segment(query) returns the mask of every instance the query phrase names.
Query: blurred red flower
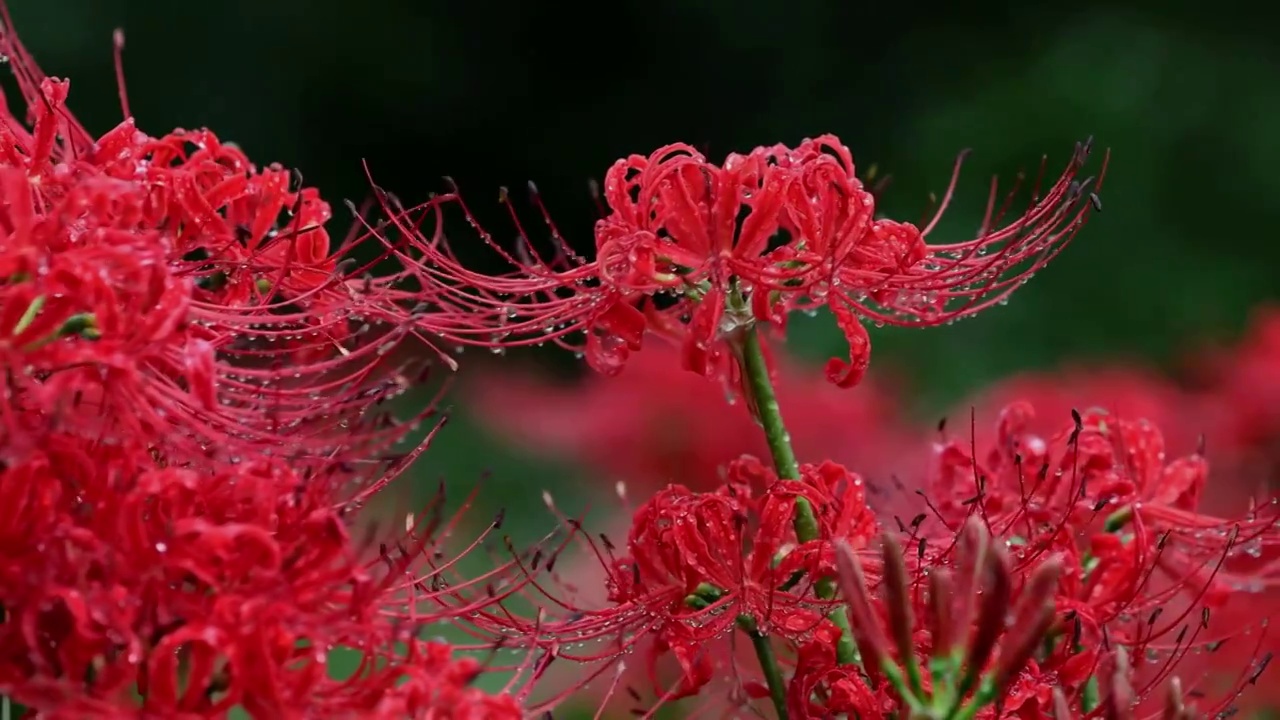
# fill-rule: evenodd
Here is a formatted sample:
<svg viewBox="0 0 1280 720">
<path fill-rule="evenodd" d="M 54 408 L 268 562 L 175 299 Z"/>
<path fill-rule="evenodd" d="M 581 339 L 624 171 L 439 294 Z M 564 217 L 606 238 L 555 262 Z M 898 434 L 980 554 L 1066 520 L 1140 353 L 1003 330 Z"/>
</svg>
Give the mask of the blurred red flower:
<svg viewBox="0 0 1280 720">
<path fill-rule="evenodd" d="M 498 371 L 482 366 L 474 379 L 464 385 L 465 398 L 473 414 L 487 428 L 533 452 L 579 463 L 611 484 L 621 480 L 639 497 L 670 482 L 702 491 L 717 486 L 722 464 L 742 454 L 766 455 L 768 451 L 758 425 L 743 402 L 734 400 L 734 390 L 680 370 L 674 349 L 656 345 L 634 355 L 624 372 L 612 377 L 590 375 L 571 383 L 557 383 L 530 372 Z M 841 392 L 781 353 L 772 356 L 778 393 L 797 451 L 804 457 L 820 457 L 862 468 L 876 491 L 887 480 L 904 448 L 917 443 L 902 417 L 899 402 L 886 384 L 871 382 L 852 393 Z"/>
</svg>

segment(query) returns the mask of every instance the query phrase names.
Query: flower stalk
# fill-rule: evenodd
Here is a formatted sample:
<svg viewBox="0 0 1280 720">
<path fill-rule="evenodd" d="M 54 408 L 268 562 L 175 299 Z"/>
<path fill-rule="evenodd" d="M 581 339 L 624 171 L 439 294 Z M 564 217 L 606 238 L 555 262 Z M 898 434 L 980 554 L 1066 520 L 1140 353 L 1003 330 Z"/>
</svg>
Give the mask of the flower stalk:
<svg viewBox="0 0 1280 720">
<path fill-rule="evenodd" d="M 786 427 L 773 385 L 758 328 L 752 326 L 742 333 L 739 352 L 746 381 L 779 478 L 797 480 L 800 476 L 799 464 Z M 837 659 L 842 664 L 858 664 L 860 659 L 844 608 L 836 608 L 828 616 L 842 632 L 837 645 Z M 819 535 L 818 523 L 812 507 L 804 498 L 797 498 L 794 525 L 798 541 L 802 543 L 817 539 Z M 816 594 L 820 599 L 829 600 L 836 596 L 836 584 L 832 579 L 822 578 L 816 583 Z"/>
<path fill-rule="evenodd" d="M 761 667 L 772 702 L 781 720 L 786 720 L 788 716 L 786 701 L 786 684 L 772 644 L 768 636 L 760 631 L 754 618 L 745 614 L 738 617 L 738 624 L 750 638 Z"/>
<path fill-rule="evenodd" d="M 800 479 L 800 468 L 771 378 L 759 329 L 753 325 L 742 331 L 737 348 L 747 387 L 751 394 L 750 400 L 764 434 L 779 479 Z M 770 671 L 769 664 L 776 665 L 776 659 L 767 639 L 749 631 L 780 718 L 786 718 L 785 691 L 780 675 Z M 837 661 L 843 665 L 860 664 L 859 654 L 845 609 L 839 606 L 827 615 L 841 632 L 836 647 Z M 818 539 L 819 527 L 812 505 L 805 498 L 797 498 L 794 523 L 797 540 L 802 543 Z M 816 584 L 815 592 L 820 599 L 829 600 L 836 596 L 836 583 L 831 578 L 821 578 Z"/>
<path fill-rule="evenodd" d="M 772 382 L 759 332 L 754 326 L 742 333 L 740 348 L 743 369 L 756 411 L 779 478 L 786 479 L 798 479 L 800 475 L 799 466 Z"/>
</svg>

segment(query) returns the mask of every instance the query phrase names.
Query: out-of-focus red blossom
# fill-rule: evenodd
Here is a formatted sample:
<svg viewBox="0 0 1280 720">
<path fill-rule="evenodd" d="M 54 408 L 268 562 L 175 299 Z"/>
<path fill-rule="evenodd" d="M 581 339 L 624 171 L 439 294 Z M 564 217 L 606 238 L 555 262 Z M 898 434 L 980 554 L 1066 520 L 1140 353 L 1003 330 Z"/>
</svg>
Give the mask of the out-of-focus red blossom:
<svg viewBox="0 0 1280 720">
<path fill-rule="evenodd" d="M 529 578 L 514 560 L 470 581 L 456 572 L 462 557 L 441 545 L 460 523 L 435 503 L 381 543 L 373 533 L 354 543 L 350 531 L 360 508 L 418 457 L 425 445 L 389 453 L 429 412 L 400 424 L 381 406 L 404 390 L 410 379 L 381 359 L 409 331 L 408 316 L 386 313 L 378 295 L 394 280 L 366 280 L 329 248 L 328 207 L 312 189 L 291 189 L 290 173 L 275 166 L 259 171 L 239 151 L 205 131 L 150 138 L 128 120 L 95 141 L 67 111 L 68 82 L 44 77 L 15 36 L 1 3 L 0 49 L 19 81 L 31 124 L 0 110 L 0 361 L 6 381 L 0 407 L 0 694 L 40 718 L 223 717 L 236 706 L 256 717 L 521 718 L 518 695 L 488 696 L 470 686 L 483 666 L 446 645 L 417 639 L 425 624 L 460 621 L 520 591 Z M 362 666 L 346 680 L 329 676 L 329 655 L 343 649 L 363 657 Z M 514 668 L 522 677 L 537 670 L 528 659 Z M 478 640 L 493 636 L 473 622 Z"/>
<path fill-rule="evenodd" d="M 733 392 L 680 369 L 674 349 L 658 345 L 633 355 L 624 372 L 611 378 L 592 374 L 575 383 L 555 384 L 532 373 L 485 369 L 465 388 L 470 407 L 483 424 L 533 451 L 569 459 L 609 478 L 624 481 L 632 491 L 642 493 L 675 482 L 699 491 L 713 488 L 726 460 L 744 454 L 765 455 L 769 451 L 757 424 L 743 402 L 726 402 Z M 801 457 L 820 457 L 860 468 L 875 488 L 895 470 L 905 447 L 916 445 L 914 433 L 909 434 L 895 398 L 883 383 L 869 382 L 853 394 L 839 391 L 779 353 L 772 360 L 778 394 L 796 450 Z"/>
<path fill-rule="evenodd" d="M 1280 485 L 1280 307 L 1265 306 L 1257 310 L 1244 339 L 1234 347 L 1204 354 L 1196 367 L 1198 388 L 1204 398 L 1204 421 L 1217 431 L 1210 438 L 1210 448 L 1216 458 L 1220 453 L 1238 459 L 1239 467 L 1233 470 L 1242 475 L 1253 476 L 1255 485 L 1273 490 Z"/>
<path fill-rule="evenodd" d="M 403 682 L 393 687 L 371 689 L 370 699 L 377 702 L 373 716 L 383 718 L 427 717 L 431 720 L 523 720 L 527 714 L 510 694 L 491 695 L 474 688 L 474 682 L 486 668 L 474 658 L 455 659 L 451 646 L 438 642 L 424 642 L 414 640 L 397 669 L 403 673 Z"/>
<path fill-rule="evenodd" d="M 503 248 L 480 226 L 456 190 L 408 211 L 383 195 L 390 222 L 415 249 L 401 253 L 411 273 L 415 272 L 431 308 L 420 317 L 420 328 L 452 342 L 500 349 L 549 342 L 581 350 L 594 368 L 609 375 L 620 370 L 650 332 L 680 345 L 684 368 L 706 375 L 720 374 L 736 359 L 723 342 L 759 321 L 782 328 L 790 311 L 830 307 L 850 345 L 850 359 L 829 361 L 827 378 L 843 388 L 857 384 L 867 369 L 871 342 L 861 321 L 913 326 L 938 325 L 997 304 L 1065 247 L 1098 201 L 1076 177 L 1090 152 L 1089 142 L 1079 146 L 1062 175 L 1049 188 L 1034 187 L 1035 202 L 1021 217 L 1005 222 L 1012 195 L 998 206 L 995 186 L 977 239 L 953 244 L 925 245 L 954 191 L 959 162 L 939 211 L 923 230 L 907 223 L 875 217 L 875 199 L 857 177 L 850 152 L 835 136 L 825 135 L 790 148 L 779 144 L 729 156 L 718 166 L 687 145 L 675 144 L 618 161 L 607 173 L 602 191 L 607 210 L 595 229 L 595 259 L 582 259 L 568 246 L 537 200 L 553 237 L 554 257 L 540 255 L 512 210 L 522 244 L 512 252 Z M 444 235 L 444 213 L 458 207 L 483 241 L 513 268 L 507 274 L 487 275 L 467 269 L 450 251 Z"/>
<path fill-rule="evenodd" d="M 724 482 L 713 491 L 697 492 L 676 484 L 660 491 L 636 511 L 625 549 L 620 553 L 604 535 L 598 545 L 582 534 L 591 554 L 606 566 L 607 603 L 602 609 L 577 606 L 577 594 L 558 593 L 542 584 L 538 589 L 571 614 L 563 618 L 540 616 L 537 621 L 512 621 L 512 633 L 529 643 L 554 647 L 557 658 L 596 666 L 578 685 L 594 682 L 639 649 L 659 704 L 701 693 L 705 686 L 727 674 L 739 677 L 739 685 L 702 699 L 709 703 L 734 702 L 761 695 L 762 681 L 742 677 L 730 641 L 735 627 L 750 625 L 752 632 L 793 640 L 809 637 L 831 623 L 822 616 L 832 603 L 814 596 L 815 579 L 835 577 L 834 542 L 860 546 L 877 533 L 876 521 L 866 505 L 862 479 L 833 463 L 802 466 L 800 480 L 781 479 L 753 456 L 745 456 L 729 464 Z M 673 684 L 659 683 L 656 670 L 664 658 L 673 658 L 683 670 Z M 612 695 L 617 686 L 602 681 Z"/>
</svg>

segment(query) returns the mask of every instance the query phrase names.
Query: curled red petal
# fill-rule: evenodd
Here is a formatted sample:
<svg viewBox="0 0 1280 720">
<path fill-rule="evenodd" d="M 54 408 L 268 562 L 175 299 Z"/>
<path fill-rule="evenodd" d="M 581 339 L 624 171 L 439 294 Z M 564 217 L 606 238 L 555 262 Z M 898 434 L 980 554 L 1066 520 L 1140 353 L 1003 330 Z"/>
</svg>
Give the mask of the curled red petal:
<svg viewBox="0 0 1280 720">
<path fill-rule="evenodd" d="M 842 388 L 850 388 L 861 382 L 867 371 L 870 361 L 871 349 L 869 333 L 859 318 L 849 307 L 839 302 L 832 302 L 830 307 L 840 329 L 844 335 L 849 347 L 849 358 L 848 362 L 836 358 L 828 359 L 825 370 L 827 380 Z"/>
</svg>

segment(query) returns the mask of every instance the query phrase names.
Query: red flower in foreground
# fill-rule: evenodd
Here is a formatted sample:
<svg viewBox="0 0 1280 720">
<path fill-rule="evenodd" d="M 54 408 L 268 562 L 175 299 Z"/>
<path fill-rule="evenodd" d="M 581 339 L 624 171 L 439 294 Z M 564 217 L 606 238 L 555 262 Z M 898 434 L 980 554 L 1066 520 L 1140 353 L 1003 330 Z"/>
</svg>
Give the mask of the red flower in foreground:
<svg viewBox="0 0 1280 720">
<path fill-rule="evenodd" d="M 51 433 L 37 450 L 22 456 L 6 451 L 0 479 L 0 502 L 8 509 L 0 523 L 0 608 L 0 692 L 33 709 L 64 717 L 117 717 L 136 711 L 169 716 L 220 717 L 237 704 L 257 717 L 301 717 L 301 713 L 358 713 L 379 717 L 432 717 L 441 693 L 466 694 L 476 666 L 449 660 L 448 647 L 419 644 L 412 635 L 420 625 L 466 615 L 507 595 L 449 578 L 449 591 L 425 589 L 444 586 L 438 573 L 414 574 L 422 556 L 436 552 L 438 518 L 428 518 L 399 540 L 402 553 L 372 552 L 351 543 L 344 518 L 352 506 L 343 494 L 351 479 L 332 477 L 348 472 L 335 464 L 326 475 L 299 476 L 280 461 L 253 461 L 214 475 L 157 466 L 144 447 L 87 443 L 79 437 Z M 367 670 L 344 680 L 332 679 L 327 668 L 333 651 L 363 654 Z M 513 706 L 507 713 L 472 717 L 521 717 Z M 503 576 L 501 569 L 486 580 L 493 584 Z M 511 576 L 513 593 L 522 577 Z"/>
<path fill-rule="evenodd" d="M 635 513 L 625 551 L 618 555 L 606 537 L 601 547 L 589 542 L 590 552 L 607 564 L 608 607 L 597 609 L 576 608 L 570 595 L 552 595 L 553 604 L 572 610 L 572 616 L 560 621 L 541 615 L 536 622 L 514 622 L 511 633 L 527 642 L 554 647 L 557 658 L 596 665 L 587 682 L 607 672 L 638 648 L 643 649 L 660 704 L 699 692 L 714 678 L 730 670 L 731 648 L 718 648 L 718 641 L 741 627 L 755 634 L 786 638 L 808 637 L 831 623 L 822 616 L 831 601 L 814 596 L 815 578 L 835 579 L 834 541 L 860 546 L 876 533 L 876 523 L 866 504 L 861 478 L 832 463 L 802 466 L 800 480 L 780 480 L 754 457 L 746 456 L 729 465 L 725 482 L 715 491 L 698 493 L 676 484 L 656 494 Z M 669 688 L 657 684 L 655 670 L 660 659 L 673 657 L 683 670 L 680 679 Z M 747 684 L 746 693 L 759 695 L 759 681 Z M 726 687 L 725 701 L 739 694 Z"/>
<path fill-rule="evenodd" d="M 0 365 L 6 380 L 0 405 L 0 695 L 48 718 L 223 717 L 236 706 L 258 717 L 522 718 L 516 696 L 488 696 L 470 686 L 483 666 L 446 645 L 417 638 L 424 625 L 446 621 L 454 625 L 521 590 L 528 577 L 513 560 L 474 580 L 459 579 L 455 566 L 476 543 L 455 556 L 440 544 L 456 526 L 434 507 L 384 542 L 349 537 L 358 510 L 417 457 L 426 443 L 405 453 L 387 453 L 413 426 L 393 421 L 381 406 L 402 392 L 408 380 L 380 360 L 407 331 L 406 318 L 379 312 L 381 282 L 352 280 L 328 250 L 328 209 L 313 190 L 289 190 L 289 174 L 275 167 L 261 172 L 207 131 L 149 138 L 127 121 L 95 142 L 65 109 L 68 82 L 43 77 L 8 28 L 1 29 L 0 50 L 17 74 L 34 127 L 0 111 Z M 330 676 L 330 656 L 344 651 L 360 658 L 358 671 L 343 680 Z"/>
<path fill-rule="evenodd" d="M 707 494 L 669 487 L 636 512 L 625 553 L 616 557 L 608 541 L 591 551 L 608 566 L 609 605 L 586 611 L 564 596 L 552 596 L 564 614 L 545 612 L 534 622 L 512 624 L 512 632 L 562 658 L 591 664 L 588 681 L 617 667 L 634 648 L 677 660 L 684 673 L 674 686 L 657 686 L 651 710 L 690 694 L 702 703 L 757 702 L 775 692 L 767 673 L 746 671 L 725 642 L 743 632 L 753 645 L 763 642 L 789 679 L 779 698 L 791 717 L 820 719 L 841 712 L 873 717 L 908 707 L 948 711 L 970 705 L 975 717 L 1051 718 L 1065 706 L 1069 717 L 1130 717 L 1169 711 L 1166 690 L 1174 678 L 1203 713 L 1230 711 L 1267 665 L 1267 594 L 1276 581 L 1276 506 L 1250 507 L 1235 517 L 1213 517 L 1197 509 L 1207 481 L 1208 463 L 1198 455 L 1168 461 L 1159 432 L 1149 423 L 1090 411 L 1054 435 L 1027 432 L 1033 412 L 1023 403 L 1006 408 L 993 442 L 973 456 L 971 440 L 942 444 L 922 512 L 908 521 L 895 518 L 877 553 L 865 547 L 877 524 L 862 502 L 834 489 L 860 486 L 838 465 L 805 466 L 802 480 L 781 480 L 746 458 L 732 465 L 723 487 Z M 726 675 L 737 682 L 710 694 L 705 688 Z M 838 575 L 844 596 L 832 591 Z"/>
<path fill-rule="evenodd" d="M 1276 504 L 1244 508 L 1234 517 L 1214 517 L 1198 510 L 1208 477 L 1208 462 L 1199 454 L 1168 461 L 1161 432 L 1146 420 L 1115 417 L 1099 409 L 1075 416 L 1075 425 L 1047 437 L 1027 431 L 1035 412 L 1027 403 L 1014 403 L 1003 411 L 994 442 L 985 453 L 973 457 L 969 440 L 941 445 L 929 510 L 949 528 L 967 516 L 976 516 L 1008 543 L 1015 566 L 1023 566 L 1048 553 L 1057 553 L 1067 564 L 1056 602 L 1069 615 L 1075 644 L 1087 649 L 1115 643 L 1131 649 L 1139 700 L 1152 694 L 1168 674 L 1204 673 L 1193 659 L 1206 650 L 1216 650 L 1228 637 L 1246 656 L 1232 667 L 1220 652 L 1218 677 L 1200 681 L 1201 705 L 1223 709 L 1237 701 L 1239 678 L 1251 675 L 1249 661 L 1265 646 L 1269 599 L 1277 583 Z M 1218 684 L 1223 674 L 1237 673 L 1236 683 Z M 1068 699 L 1086 697 L 1065 687 Z"/>
<path fill-rule="evenodd" d="M 523 241 L 515 254 L 506 251 L 481 229 L 480 238 L 515 269 L 493 277 L 465 269 L 446 246 L 440 214 L 456 205 L 476 228 L 480 227 L 456 191 L 443 195 L 412 212 L 386 202 L 391 221 L 421 257 L 400 254 L 419 282 L 431 306 L 419 326 L 452 342 L 498 348 L 553 342 L 581 349 L 594 369 L 617 373 L 648 331 L 671 338 L 683 348 L 684 367 L 705 375 L 721 371 L 724 339 L 758 321 L 782 326 L 791 310 L 830 307 L 850 344 L 850 361 L 830 360 L 827 377 L 844 388 L 860 381 L 869 361 L 869 339 L 861 321 L 916 326 L 938 325 L 998 303 L 1061 251 L 1082 225 L 1095 196 L 1084 192 L 1091 181 L 1075 182 L 1091 146 L 1080 145 L 1061 177 L 1043 192 L 1036 181 L 1034 206 L 1009 223 L 1003 216 L 1012 197 L 998 208 L 994 185 L 980 234 L 971 242 L 925 245 L 938 217 L 921 230 L 910 224 L 874 217 L 874 198 L 857 178 L 849 151 L 834 136 L 823 136 L 790 149 L 780 145 L 731 155 L 718 166 L 684 144 L 669 145 L 646 157 L 636 155 L 617 162 L 606 175 L 603 195 L 609 211 L 595 228 L 596 258 L 588 262 L 572 252 L 548 218 L 557 247 L 554 259 L 540 257 L 512 212 Z M 941 208 L 948 204 L 956 181 L 954 174 Z M 435 224 L 427 237 L 417 230 L 424 224 Z M 585 333 L 585 343 L 569 339 L 574 333 Z"/>
<path fill-rule="evenodd" d="M 205 131 L 172 133 L 156 140 L 137 130 L 131 118 L 95 141 L 66 110 L 69 82 L 44 77 L 12 33 L 0 34 L 0 52 L 9 57 L 34 124 L 31 130 L 6 112 L 0 114 L 0 366 L 7 368 L 9 390 L 0 401 L 0 420 L 13 443 L 26 442 L 12 418 L 19 413 L 36 413 L 100 439 L 146 436 L 170 464 L 210 456 L 228 462 L 265 447 L 278 454 L 329 457 L 340 451 L 353 458 L 384 451 L 400 431 L 360 416 L 377 400 L 409 381 L 381 368 L 384 349 L 409 332 L 406 317 L 386 315 L 376 297 L 382 285 L 361 280 L 329 253 L 328 207 L 312 188 L 291 190 L 291 173 L 276 166 L 260 171 L 238 150 Z"/>
</svg>

